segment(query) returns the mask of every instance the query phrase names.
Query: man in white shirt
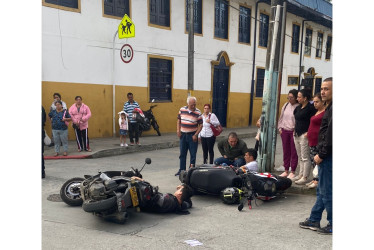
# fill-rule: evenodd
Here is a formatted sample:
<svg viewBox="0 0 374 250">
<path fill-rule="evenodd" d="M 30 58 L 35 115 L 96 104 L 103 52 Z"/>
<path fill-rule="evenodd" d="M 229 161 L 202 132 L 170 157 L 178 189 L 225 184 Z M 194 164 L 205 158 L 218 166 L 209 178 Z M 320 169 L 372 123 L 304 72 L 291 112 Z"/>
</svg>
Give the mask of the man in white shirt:
<svg viewBox="0 0 374 250">
<path fill-rule="evenodd" d="M 255 149 L 249 148 L 245 153 L 244 158 L 246 162 L 246 164 L 241 167 L 242 170 L 254 172 L 258 172 L 258 165 L 256 160 L 257 158 L 257 152 Z"/>
</svg>

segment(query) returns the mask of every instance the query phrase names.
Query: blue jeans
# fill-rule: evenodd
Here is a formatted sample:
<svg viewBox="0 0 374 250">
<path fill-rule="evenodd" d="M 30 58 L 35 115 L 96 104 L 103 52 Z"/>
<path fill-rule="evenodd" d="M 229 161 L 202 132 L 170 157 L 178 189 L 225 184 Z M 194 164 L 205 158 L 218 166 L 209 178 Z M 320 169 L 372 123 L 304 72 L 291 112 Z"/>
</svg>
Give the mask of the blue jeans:
<svg viewBox="0 0 374 250">
<path fill-rule="evenodd" d="M 311 221 L 316 222 L 321 220 L 324 209 L 326 209 L 327 215 L 327 219 L 332 226 L 332 219 L 332 166 L 332 156 L 329 156 L 320 163 L 318 168 L 318 172 L 319 180 L 317 190 L 317 198 L 316 202 L 311 211 L 309 219 Z"/>
<path fill-rule="evenodd" d="M 233 160 L 233 161 L 223 157 L 220 157 L 218 158 L 214 161 L 215 166 L 216 165 L 222 165 L 224 163 L 228 165 L 232 165 L 238 167 L 242 166 L 246 164 L 244 159 L 242 158 L 236 159 L 238 160 Z"/>
<path fill-rule="evenodd" d="M 189 150 L 190 154 L 190 164 L 191 164 L 195 165 L 196 159 L 196 155 L 198 147 L 198 141 L 194 142 L 192 137 L 194 133 L 182 133 L 180 139 L 180 157 L 179 155 L 180 163 L 180 170 L 186 170 L 186 161 L 187 153 Z"/>
</svg>

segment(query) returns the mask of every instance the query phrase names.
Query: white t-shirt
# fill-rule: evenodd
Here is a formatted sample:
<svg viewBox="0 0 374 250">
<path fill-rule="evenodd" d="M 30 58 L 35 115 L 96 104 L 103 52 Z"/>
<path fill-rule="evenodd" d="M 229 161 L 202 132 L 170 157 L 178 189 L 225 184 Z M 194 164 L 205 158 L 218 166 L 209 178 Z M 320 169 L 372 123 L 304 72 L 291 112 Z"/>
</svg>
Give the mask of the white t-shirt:
<svg viewBox="0 0 374 250">
<path fill-rule="evenodd" d="M 251 171 L 258 172 L 258 166 L 257 161 L 254 161 L 247 163 L 245 166 L 248 171 Z"/>
</svg>

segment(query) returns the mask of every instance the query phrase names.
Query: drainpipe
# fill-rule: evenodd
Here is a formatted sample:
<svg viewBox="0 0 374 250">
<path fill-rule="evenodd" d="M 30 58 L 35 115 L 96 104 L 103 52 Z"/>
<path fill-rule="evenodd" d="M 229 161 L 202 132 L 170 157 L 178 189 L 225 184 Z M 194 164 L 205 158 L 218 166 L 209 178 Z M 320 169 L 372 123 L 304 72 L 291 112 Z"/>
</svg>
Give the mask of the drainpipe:
<svg viewBox="0 0 374 250">
<path fill-rule="evenodd" d="M 116 136 L 115 125 L 116 112 L 115 107 L 115 83 L 114 79 L 115 65 L 115 39 L 118 33 L 118 29 L 117 29 L 113 37 L 112 50 L 112 71 L 111 78 L 113 93 L 113 137 L 115 137 Z"/>
<path fill-rule="evenodd" d="M 304 28 L 305 21 L 310 21 L 308 20 L 307 19 L 302 21 L 302 33 L 300 43 L 300 51 L 299 68 L 299 79 L 298 90 L 300 90 L 301 82 L 301 72 L 302 74 L 301 70 L 302 56 L 303 49 L 302 51 L 303 46 L 303 42 Z"/>
<path fill-rule="evenodd" d="M 256 42 L 257 22 L 258 4 L 261 3 L 265 3 L 265 1 L 261 0 L 260 0 L 256 2 L 255 13 L 255 23 L 253 43 L 253 51 L 252 70 L 251 91 L 250 102 L 249 122 L 249 126 L 251 126 L 252 122 L 253 111 L 253 107 L 254 89 L 254 85 L 255 83 L 254 78 L 255 68 L 256 50 Z"/>
</svg>

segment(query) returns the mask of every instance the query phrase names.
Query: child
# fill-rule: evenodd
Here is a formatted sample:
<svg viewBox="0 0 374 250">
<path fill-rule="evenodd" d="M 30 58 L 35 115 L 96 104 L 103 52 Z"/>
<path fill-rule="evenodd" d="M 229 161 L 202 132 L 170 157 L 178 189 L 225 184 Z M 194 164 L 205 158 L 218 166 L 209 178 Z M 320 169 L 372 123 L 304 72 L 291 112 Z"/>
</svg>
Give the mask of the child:
<svg viewBox="0 0 374 250">
<path fill-rule="evenodd" d="M 122 111 L 118 113 L 120 115 L 119 119 L 120 137 L 120 146 L 123 147 L 123 146 L 127 147 L 129 145 L 127 144 L 126 143 L 126 137 L 128 129 L 128 118 L 127 120 L 128 114 L 126 112 Z M 123 144 L 122 142 L 123 139 Z"/>
<path fill-rule="evenodd" d="M 247 150 L 244 156 L 246 163 L 247 164 L 241 167 L 241 168 L 244 172 L 247 171 L 257 172 L 258 170 L 258 165 L 256 161 L 257 157 L 257 152 L 255 149 L 251 148 Z"/>
</svg>

